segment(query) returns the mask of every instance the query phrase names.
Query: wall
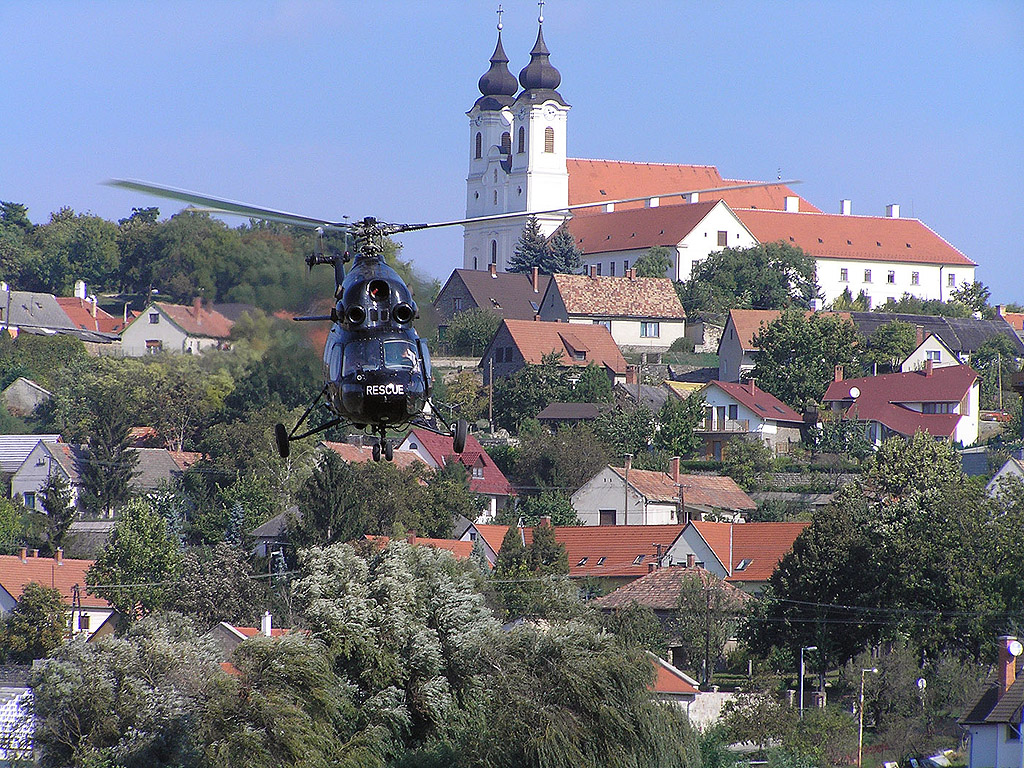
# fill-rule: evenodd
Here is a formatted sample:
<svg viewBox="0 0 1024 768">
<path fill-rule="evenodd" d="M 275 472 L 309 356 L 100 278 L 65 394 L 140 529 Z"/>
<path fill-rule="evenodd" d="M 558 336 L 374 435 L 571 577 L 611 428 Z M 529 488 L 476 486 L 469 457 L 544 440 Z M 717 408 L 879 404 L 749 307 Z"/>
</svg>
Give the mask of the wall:
<svg viewBox="0 0 1024 768">
<path fill-rule="evenodd" d="M 926 300 L 936 299 L 948 300 L 951 292 L 964 284 L 974 282 L 975 268 L 971 266 L 943 266 L 915 263 L 904 263 L 887 261 L 853 260 L 816 257 L 817 281 L 824 296 L 825 307 L 848 288 L 855 299 L 862 289 L 872 298 L 872 307 L 876 307 L 890 299 L 898 301 L 905 292 Z M 955 278 L 955 288 L 948 287 L 948 279 L 951 272 Z M 864 282 L 865 269 L 871 270 L 871 283 Z M 841 280 L 841 271 L 844 267 L 848 272 L 848 281 Z M 888 273 L 891 269 L 894 273 L 894 283 L 888 283 Z M 914 272 L 918 273 L 918 284 L 912 284 L 912 276 Z"/>
</svg>

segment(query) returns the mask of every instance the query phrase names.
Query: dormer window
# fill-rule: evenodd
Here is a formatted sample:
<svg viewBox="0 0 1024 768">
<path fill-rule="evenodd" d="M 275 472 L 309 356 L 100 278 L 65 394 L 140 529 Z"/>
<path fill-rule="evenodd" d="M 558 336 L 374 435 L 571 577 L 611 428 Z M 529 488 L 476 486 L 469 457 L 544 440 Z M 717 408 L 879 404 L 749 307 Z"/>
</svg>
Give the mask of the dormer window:
<svg viewBox="0 0 1024 768">
<path fill-rule="evenodd" d="M 753 560 L 749 558 L 744 558 L 737 564 L 734 570 L 738 572 L 746 570 Z"/>
</svg>

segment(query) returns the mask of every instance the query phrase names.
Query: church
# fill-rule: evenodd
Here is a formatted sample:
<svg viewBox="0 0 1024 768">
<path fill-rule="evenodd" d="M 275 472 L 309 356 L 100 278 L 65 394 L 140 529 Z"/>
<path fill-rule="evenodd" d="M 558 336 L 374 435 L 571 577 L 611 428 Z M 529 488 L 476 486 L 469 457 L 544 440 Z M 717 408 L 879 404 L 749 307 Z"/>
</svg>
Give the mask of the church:
<svg viewBox="0 0 1024 768">
<path fill-rule="evenodd" d="M 688 279 L 695 264 L 723 247 L 740 248 L 778 241 L 798 246 L 815 258 L 822 307 L 848 290 L 853 298 L 863 293 L 870 306 L 897 301 L 906 293 L 922 299 L 948 300 L 953 291 L 975 281 L 975 263 L 918 219 L 902 218 L 897 203 L 887 206 L 884 216 L 853 215 L 851 200 L 838 200 L 838 212 L 829 214 L 794 192 L 785 182 L 767 183 L 724 178 L 715 166 L 627 162 L 567 157 L 569 105 L 560 93 L 561 75 L 550 60 L 541 14 L 530 60 L 515 78 L 501 41 L 501 21 L 489 68 L 478 81 L 480 96 L 467 113 L 470 128 L 466 218 L 509 214 L 506 218 L 465 224 L 463 269 L 505 272 L 529 214 L 535 212 L 543 234 L 550 237 L 560 226 L 567 226 L 584 255 L 584 266 L 598 275 L 624 276 L 638 257 L 654 246 L 668 247 L 672 260 L 667 276 L 676 281 Z"/>
</svg>

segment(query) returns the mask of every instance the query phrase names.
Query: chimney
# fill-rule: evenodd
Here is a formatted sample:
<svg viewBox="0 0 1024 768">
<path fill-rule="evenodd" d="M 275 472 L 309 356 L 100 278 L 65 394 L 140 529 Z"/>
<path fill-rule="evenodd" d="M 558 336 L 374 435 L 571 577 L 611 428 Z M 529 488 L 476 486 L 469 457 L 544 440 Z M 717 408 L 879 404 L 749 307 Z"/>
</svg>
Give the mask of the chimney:
<svg viewBox="0 0 1024 768">
<path fill-rule="evenodd" d="M 844 369 L 842 365 L 836 365 L 834 371 L 834 381 L 839 382 L 843 381 L 844 373 Z"/>
<path fill-rule="evenodd" d="M 680 472 L 680 456 L 675 456 L 670 459 L 670 475 L 674 484 L 679 484 Z"/>
<path fill-rule="evenodd" d="M 615 204 L 613 203 L 606 203 L 604 206 L 604 212 L 608 213 L 613 212 L 614 212 L 615 208 Z"/>
<path fill-rule="evenodd" d="M 997 317 L 1003 317 L 1005 313 L 1006 309 L 1005 305 L 996 305 L 995 309 Z"/>
<path fill-rule="evenodd" d="M 39 549 L 37 548 L 32 548 L 29 553 L 32 558 L 38 558 L 39 554 Z"/>
<path fill-rule="evenodd" d="M 750 395 L 755 395 L 756 389 L 756 379 L 751 378 L 747 380 L 748 386 L 748 390 Z"/>
<path fill-rule="evenodd" d="M 648 563 L 648 573 L 652 573 L 656 570 L 657 566 L 657 564 L 653 562 L 649 562 L 651 563 Z"/>
<path fill-rule="evenodd" d="M 784 210 L 787 212 L 799 212 L 799 197 L 795 196 L 786 196 L 785 199 Z"/>
<path fill-rule="evenodd" d="M 890 204 L 886 206 L 886 217 L 896 219 L 900 218 L 900 204 Z"/>
<path fill-rule="evenodd" d="M 551 516 L 540 516 L 539 520 L 538 527 L 551 527 L 552 523 L 551 522 Z"/>
<path fill-rule="evenodd" d="M 932 376 L 934 371 L 934 364 L 932 359 L 926 359 L 924 367 L 924 376 L 928 377 Z"/>
<path fill-rule="evenodd" d="M 848 216 L 852 214 L 852 200 L 848 199 L 841 199 L 840 202 L 840 214 Z"/>
<path fill-rule="evenodd" d="M 91 315 L 94 320 L 97 316 L 97 307 L 98 301 L 97 297 L 94 295 L 88 298 L 91 305 L 90 310 Z"/>
<path fill-rule="evenodd" d="M 496 279 L 496 264 L 490 263 L 488 266 L 489 273 L 492 278 Z"/>
<path fill-rule="evenodd" d="M 596 279 L 596 265 L 590 265 L 589 268 L 589 277 L 593 279 Z"/>
<path fill-rule="evenodd" d="M 646 208 L 654 208 L 659 207 L 660 203 L 660 197 L 651 197 L 646 200 Z"/>
<path fill-rule="evenodd" d="M 688 194 L 687 200 L 690 204 L 699 202 L 700 197 L 700 193 L 695 191 Z"/>
<path fill-rule="evenodd" d="M 1017 658 L 1020 654 L 1020 644 L 1015 636 L 1006 636 L 999 637 L 999 657 L 998 661 L 1000 692 L 1000 698 L 1015 681 Z M 1016 655 L 1012 652 L 1016 650 Z"/>
<path fill-rule="evenodd" d="M 201 297 L 195 297 L 193 301 L 193 312 L 197 320 L 200 316 L 201 306 Z"/>
<path fill-rule="evenodd" d="M 635 268 L 630 268 L 628 271 L 629 275 L 628 275 L 630 280 L 636 280 L 636 272 Z"/>
<path fill-rule="evenodd" d="M 60 566 L 63 564 L 63 548 L 59 547 L 55 549 L 54 558 L 57 565 Z"/>
<path fill-rule="evenodd" d="M 695 565 L 695 553 L 688 553 L 686 557 L 686 567 L 692 569 Z"/>
<path fill-rule="evenodd" d="M 923 326 L 917 324 L 916 329 L 916 346 L 920 346 L 924 340 L 924 333 Z"/>
<path fill-rule="evenodd" d="M 79 279 L 75 281 L 74 286 L 74 296 L 80 299 L 85 300 L 87 293 L 87 289 L 86 284 L 84 280 Z"/>
<path fill-rule="evenodd" d="M 632 462 L 632 454 L 625 454 L 624 465 L 625 470 L 627 473 L 630 471 Z"/>
<path fill-rule="evenodd" d="M 270 612 L 266 611 L 262 617 L 260 630 L 261 634 L 267 637 L 272 637 L 272 617 Z"/>
<path fill-rule="evenodd" d="M 28 552 L 26 547 L 22 546 L 19 550 L 19 556 L 22 563 L 27 562 L 27 556 Z"/>
<path fill-rule="evenodd" d="M 539 267 L 534 266 L 532 269 L 532 287 L 534 293 L 539 293 Z"/>
<path fill-rule="evenodd" d="M 626 370 L 626 378 L 625 383 L 628 385 L 632 385 L 636 384 L 637 378 L 637 367 L 634 365 L 627 365 Z"/>
</svg>

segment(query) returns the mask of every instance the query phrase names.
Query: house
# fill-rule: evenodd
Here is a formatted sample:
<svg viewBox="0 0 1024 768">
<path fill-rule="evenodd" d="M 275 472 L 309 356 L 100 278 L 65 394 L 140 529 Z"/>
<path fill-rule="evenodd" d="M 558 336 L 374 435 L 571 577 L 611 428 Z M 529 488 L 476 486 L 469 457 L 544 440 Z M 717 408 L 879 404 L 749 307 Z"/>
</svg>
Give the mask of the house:
<svg viewBox="0 0 1024 768">
<path fill-rule="evenodd" d="M 1022 709 L 1024 705 L 1024 677 L 1021 673 L 1022 645 L 1015 636 L 999 637 L 999 652 L 995 676 L 967 708 L 957 722 L 969 732 L 968 768 L 1022 768 L 1024 764 L 1024 740 L 1022 736 Z"/>
<path fill-rule="evenodd" d="M 961 362 L 954 351 L 942 341 L 940 337 L 932 333 L 924 334 L 922 329 L 918 326 L 918 339 L 917 346 L 900 365 L 900 371 L 904 373 L 923 369 L 929 360 L 933 368 L 938 368 L 959 365 Z"/>
<path fill-rule="evenodd" d="M 823 398 L 824 407 L 831 410 L 833 417 L 856 421 L 864 425 L 867 439 L 876 446 L 888 437 L 895 435 L 910 437 L 920 430 L 938 439 L 943 439 L 969 446 L 977 441 L 979 428 L 980 378 L 974 370 L 964 364 L 936 369 L 927 359 L 922 370 L 843 380 L 841 368 L 837 369 L 836 378 L 829 386 Z"/>
<path fill-rule="evenodd" d="M 75 327 L 82 330 L 109 335 L 113 337 L 118 336 L 125 326 L 125 321 L 121 318 L 116 317 L 99 308 L 97 299 L 94 295 L 88 298 L 77 296 L 70 297 L 55 297 L 55 300 Z"/>
<path fill-rule="evenodd" d="M 536 321 L 504 320 L 485 351 L 480 364 L 484 372 L 485 383 L 490 383 L 490 376 L 499 377 L 509 376 L 528 364 L 540 364 L 545 356 L 553 353 L 561 355 L 560 364 L 568 368 L 585 367 L 592 364 L 604 371 L 613 383 L 625 383 L 627 364 L 607 327 L 597 324 L 587 325 Z"/>
<path fill-rule="evenodd" d="M 260 635 L 266 637 L 280 637 L 290 632 L 290 629 L 274 627 L 272 617 L 269 611 L 263 614 L 260 628 L 233 625 L 227 622 L 219 622 L 206 634 L 220 650 L 220 658 L 225 660 L 229 658 L 236 647 L 246 640 Z"/>
<path fill-rule="evenodd" d="M 461 454 L 454 453 L 453 438 L 449 435 L 441 435 L 419 428 L 410 431 L 395 450 L 396 461 L 401 453 L 412 453 L 432 469 L 438 469 L 453 460 L 463 464 L 467 471 L 470 491 L 486 498 L 487 503 L 479 519 L 481 523 L 491 521 L 515 493 L 510 483 L 473 435 L 468 435 L 465 447 Z"/>
<path fill-rule="evenodd" d="M 1003 484 L 1008 484 L 1015 481 L 1024 483 L 1024 460 L 1016 456 L 1010 456 L 1003 465 L 999 469 L 987 484 L 985 488 L 986 494 L 991 497 L 1001 497 L 1004 493 Z"/>
<path fill-rule="evenodd" d="M 89 633 L 97 628 L 113 613 L 113 609 L 107 601 L 91 593 L 86 586 L 86 573 L 93 564 L 92 560 L 64 558 L 62 549 L 58 548 L 54 557 L 38 557 L 38 550 L 28 550 L 22 546 L 18 555 L 0 555 L 0 613 L 8 613 L 15 607 L 27 584 L 34 583 L 59 590 L 63 603 L 69 610 L 69 627 L 72 634 Z"/>
<path fill-rule="evenodd" d="M 702 568 L 742 590 L 755 595 L 760 593 L 781 560 L 791 549 L 797 537 L 810 523 L 806 522 L 770 522 L 746 523 L 690 521 L 666 553 L 665 564 L 683 563 Z"/>
<path fill-rule="evenodd" d="M 160 302 L 152 302 L 135 318 L 131 321 L 121 334 L 123 355 L 136 357 L 163 352 L 198 353 L 206 349 L 227 347 L 233 323 L 218 312 L 203 308 L 201 301 L 197 298 L 190 307 Z"/>
<path fill-rule="evenodd" d="M 671 281 L 663 277 L 636 278 L 634 270 L 628 269 L 622 277 L 597 276 L 596 267 L 591 267 L 589 275 L 554 274 L 541 302 L 540 321 L 568 323 L 572 325 L 602 325 L 609 330 L 616 344 L 624 351 L 648 354 L 653 359 L 658 359 L 677 340 L 685 336 L 685 313 Z"/>
<path fill-rule="evenodd" d="M 740 435 L 753 436 L 777 452 L 785 452 L 790 446 L 801 443 L 801 429 L 805 421 L 801 415 L 769 393 L 757 387 L 753 378 L 741 383 L 713 381 L 700 390 L 705 406 L 705 418 L 696 431 L 704 438 L 706 457 L 721 460 L 725 441 Z"/>
<path fill-rule="evenodd" d="M 499 272 L 491 264 L 488 270 L 464 269 L 454 270 L 432 303 L 439 316 L 439 329 L 442 340 L 448 324 L 455 314 L 473 308 L 487 309 L 504 319 L 533 320 L 540 309 L 540 303 L 551 279 L 549 275 L 541 275 L 535 267 L 531 274 Z"/>
<path fill-rule="evenodd" d="M 6 282 L 0 282 L 0 325 L 14 338 L 21 332 L 49 335 L 63 333 L 75 335 L 76 327 L 51 294 L 12 290 Z"/>
<path fill-rule="evenodd" d="M 26 417 L 31 416 L 37 406 L 51 399 L 53 394 L 33 381 L 24 377 L 18 377 L 2 391 L 3 404 L 10 415 L 18 417 Z"/>
<path fill-rule="evenodd" d="M 666 386 L 654 386 L 646 384 L 638 383 L 635 368 L 630 368 L 627 373 L 627 382 L 623 384 L 616 384 L 613 388 L 613 395 L 617 403 L 634 407 L 643 406 L 649 409 L 653 414 L 657 414 L 672 394 Z"/>
<path fill-rule="evenodd" d="M 679 457 L 672 458 L 668 473 L 632 468 L 631 458 L 627 456 L 624 467 L 605 466 L 570 497 L 577 516 L 584 526 L 637 526 L 681 524 L 690 518 L 698 519 L 709 515 L 724 516 L 730 519 L 741 519 L 756 509 L 756 504 L 730 477 L 679 474 Z"/>
<path fill-rule="evenodd" d="M 253 540 L 253 555 L 262 558 L 270 557 L 273 553 L 281 552 L 288 543 L 287 527 L 289 515 L 296 516 L 299 512 L 295 506 L 284 512 L 280 513 L 250 531 L 249 535 Z"/>
<path fill-rule="evenodd" d="M 698 682 L 668 662 L 648 651 L 647 655 L 654 669 L 654 681 L 649 687 L 653 694 L 661 701 L 682 707 L 689 713 L 689 707 L 696 699 L 700 693 Z"/>
<path fill-rule="evenodd" d="M 366 446 L 345 442 L 321 441 L 319 445 L 324 448 L 332 451 L 337 454 L 347 463 L 365 463 L 374 461 L 372 448 Z M 418 467 L 425 468 L 429 466 L 416 452 L 399 452 L 395 451 L 392 463 L 398 468 Z"/>
<path fill-rule="evenodd" d="M 572 402 L 568 403 L 551 403 L 538 413 L 536 418 L 543 425 L 553 430 L 563 425 L 572 425 L 587 422 L 593 422 L 611 409 L 611 404 L 605 403 L 591 403 Z"/>
<path fill-rule="evenodd" d="M 28 435 L 0 435 L 0 476 L 7 478 L 11 477 L 19 468 L 39 442 L 56 443 L 60 441 L 60 434 L 30 434 Z"/>
<path fill-rule="evenodd" d="M 414 533 L 409 533 L 405 540 L 411 546 L 424 546 L 449 552 L 456 558 L 462 560 L 468 560 L 472 554 L 473 546 L 472 541 L 419 537 Z M 391 537 L 379 535 L 364 535 L 364 539 L 381 549 L 385 548 L 392 541 Z"/>
<path fill-rule="evenodd" d="M 972 356 L 985 342 L 996 336 L 1003 335 L 1011 342 L 1017 356 L 1024 357 L 1024 343 L 1005 319 L 998 316 L 991 320 L 972 317 L 966 318 L 881 312 L 850 312 L 849 317 L 863 336 L 870 337 L 879 326 L 896 321 L 903 322 L 921 329 L 922 341 L 928 334 L 937 336 L 948 349 L 954 353 L 958 362 L 969 364 Z"/>
</svg>

